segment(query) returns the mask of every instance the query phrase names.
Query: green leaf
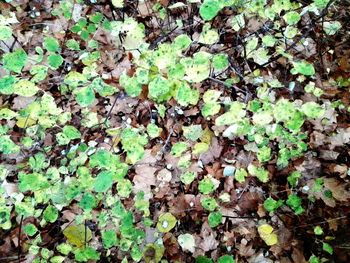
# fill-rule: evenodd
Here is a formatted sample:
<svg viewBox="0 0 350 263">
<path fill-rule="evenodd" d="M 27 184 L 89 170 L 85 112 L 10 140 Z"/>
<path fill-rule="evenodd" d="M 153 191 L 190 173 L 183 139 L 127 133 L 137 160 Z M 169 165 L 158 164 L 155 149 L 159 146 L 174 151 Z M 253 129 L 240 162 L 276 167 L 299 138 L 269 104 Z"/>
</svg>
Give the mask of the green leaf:
<svg viewBox="0 0 350 263">
<path fill-rule="evenodd" d="M 199 13 L 204 20 L 210 20 L 214 18 L 219 12 L 221 9 L 221 5 L 220 7 L 219 1 L 215 0 L 204 0 L 203 4 L 200 7 Z"/>
<path fill-rule="evenodd" d="M 140 95 L 142 91 L 142 85 L 139 83 L 135 77 L 130 77 L 125 74 L 122 74 L 119 80 L 119 81 L 121 85 L 125 90 L 128 95 L 132 97 L 136 97 Z"/>
<path fill-rule="evenodd" d="M 96 207 L 97 202 L 96 201 L 95 196 L 90 193 L 85 193 L 82 197 L 79 203 L 78 202 L 79 207 L 80 207 L 85 210 L 91 210 Z"/>
<path fill-rule="evenodd" d="M 102 78 L 95 78 L 92 82 L 90 86 L 92 88 L 101 96 L 104 97 L 113 95 L 118 90 L 113 86 L 109 85 L 104 82 Z"/>
<path fill-rule="evenodd" d="M 65 257 L 63 256 L 54 256 L 50 258 L 50 263 L 62 263 L 65 259 Z"/>
<path fill-rule="evenodd" d="M 218 206 L 218 205 L 215 199 L 211 197 L 205 197 L 201 199 L 201 204 L 203 208 L 209 211 L 214 211 Z"/>
<path fill-rule="evenodd" d="M 214 69 L 219 70 L 223 70 L 229 66 L 228 55 L 226 54 L 216 54 L 215 56 L 214 54 L 212 61 Z"/>
<path fill-rule="evenodd" d="M 175 157 L 179 157 L 186 151 L 188 147 L 187 143 L 183 142 L 179 142 L 175 143 L 172 147 L 171 152 Z"/>
<path fill-rule="evenodd" d="M 106 230 L 102 231 L 102 237 L 103 247 L 106 249 L 112 248 L 118 244 L 118 241 L 116 233 L 114 230 Z"/>
<path fill-rule="evenodd" d="M 314 255 L 313 255 L 309 258 L 308 262 L 311 263 L 321 263 L 321 260 L 317 257 Z"/>
<path fill-rule="evenodd" d="M 195 263 L 211 263 L 215 262 L 213 260 L 208 258 L 209 257 L 203 256 L 198 256 L 197 258 L 196 256 Z"/>
<path fill-rule="evenodd" d="M 25 233 L 29 236 L 30 236 L 30 237 L 35 235 L 38 231 L 38 230 L 35 225 L 34 225 L 30 223 L 29 223 L 25 225 L 24 228 L 23 227 Z"/>
<path fill-rule="evenodd" d="M 203 130 L 201 126 L 202 125 L 193 125 L 189 126 L 184 126 L 182 127 L 183 131 L 183 134 L 185 138 L 192 141 L 196 141 L 202 136 Z"/>
<path fill-rule="evenodd" d="M 63 233 L 66 238 L 68 243 L 74 245 L 78 247 L 83 247 L 85 243 L 85 236 L 87 242 L 91 240 L 92 236 L 92 234 L 91 230 L 83 225 L 69 225 L 63 232 Z"/>
<path fill-rule="evenodd" d="M 221 225 L 222 219 L 222 213 L 220 212 L 211 212 L 208 217 L 208 223 L 211 228 L 213 228 L 219 225 L 220 223 Z"/>
<path fill-rule="evenodd" d="M 78 51 L 80 50 L 80 47 L 79 42 L 74 39 L 71 39 L 67 40 L 66 44 L 67 48 L 71 50 Z"/>
<path fill-rule="evenodd" d="M 47 206 L 43 213 L 43 218 L 48 222 L 53 223 L 57 220 L 58 216 L 58 210 L 53 206 L 49 205 L 48 208 Z"/>
<path fill-rule="evenodd" d="M 264 202 L 264 204 L 263 204 L 266 211 L 271 212 L 273 212 L 283 205 L 283 201 L 281 200 L 279 200 L 277 201 L 270 197 L 268 197 Z"/>
<path fill-rule="evenodd" d="M 254 61 L 255 62 L 260 65 L 262 65 L 268 62 L 270 58 L 270 55 L 268 55 L 268 50 L 267 50 L 264 48 L 259 48 L 259 49 L 252 51 L 250 55 L 247 57 L 252 57 Z"/>
<path fill-rule="evenodd" d="M 18 113 L 15 112 L 9 109 L 5 108 L 1 109 L 0 110 L 0 120 L 3 119 L 9 120 L 14 118 L 18 116 Z"/>
<path fill-rule="evenodd" d="M 248 172 L 252 175 L 257 177 L 261 182 L 265 183 L 269 181 L 269 172 L 263 168 L 254 166 L 255 165 L 250 164 L 248 167 Z"/>
<path fill-rule="evenodd" d="M 267 47 L 273 47 L 277 41 L 277 40 L 274 36 L 270 35 L 265 35 L 262 39 L 263 44 Z"/>
<path fill-rule="evenodd" d="M 33 75 L 33 79 L 32 77 L 31 81 L 36 82 L 38 82 L 44 80 L 46 78 L 48 70 L 48 67 L 41 65 L 35 65 L 31 67 L 30 71 L 31 72 L 29 73 Z"/>
<path fill-rule="evenodd" d="M 234 260 L 233 256 L 229 255 L 224 255 L 220 257 L 219 256 L 217 263 L 235 263 L 235 258 Z"/>
<path fill-rule="evenodd" d="M 71 252 L 72 248 L 71 245 L 70 245 L 66 243 L 62 243 L 57 246 L 57 252 L 58 250 L 61 254 L 65 255 L 67 255 Z"/>
<path fill-rule="evenodd" d="M 15 94 L 26 97 L 31 97 L 35 95 L 39 90 L 39 88 L 32 82 L 28 80 L 22 79 L 20 80 L 14 84 L 13 89 Z"/>
<path fill-rule="evenodd" d="M 10 75 L 6 76 L 5 76 L 1 78 L 0 79 L 0 93 L 2 94 L 9 95 L 13 93 L 14 91 L 14 87 L 13 89 L 14 84 L 17 80 L 14 76 Z"/>
<path fill-rule="evenodd" d="M 322 249 L 323 247 L 323 250 L 332 255 L 333 254 L 333 250 L 332 246 L 327 243 L 323 242 Z"/>
<path fill-rule="evenodd" d="M 87 107 L 91 105 L 95 100 L 95 94 L 90 86 L 85 86 L 87 87 L 84 87 L 74 91 L 74 92 L 76 96 L 76 100 L 81 107 Z"/>
<path fill-rule="evenodd" d="M 290 194 L 287 199 L 286 204 L 291 207 L 294 211 L 296 215 L 302 214 L 304 211 L 305 210 L 301 207 L 302 199 L 295 194 Z"/>
<path fill-rule="evenodd" d="M 218 113 L 219 113 L 220 109 L 221 109 L 221 105 L 218 103 L 205 103 L 202 108 L 201 111 L 202 115 L 206 118 L 210 116 L 212 116 Z"/>
<path fill-rule="evenodd" d="M 301 177 L 301 173 L 297 171 L 295 171 L 291 173 L 287 178 L 288 183 L 293 187 L 296 187 L 299 179 Z"/>
<path fill-rule="evenodd" d="M 131 181 L 127 179 L 123 179 L 119 181 L 117 185 L 117 191 L 119 196 L 121 197 L 128 198 L 132 191 L 133 187 Z"/>
<path fill-rule="evenodd" d="M 96 12 L 95 14 L 89 17 L 90 21 L 94 23 L 95 24 L 96 24 L 100 23 L 103 19 L 104 18 L 103 14 L 99 13 L 101 12 Z"/>
<path fill-rule="evenodd" d="M 266 162 L 270 160 L 271 158 L 271 148 L 267 146 L 264 146 L 260 148 L 259 149 L 257 153 L 257 157 L 260 163 L 261 162 Z"/>
<path fill-rule="evenodd" d="M 219 35 L 217 31 L 212 29 L 211 28 L 210 24 L 205 24 L 202 29 L 202 31 L 199 37 L 198 42 L 201 43 L 209 45 L 212 45 L 216 43 L 219 39 Z"/>
<path fill-rule="evenodd" d="M 188 35 L 183 34 L 176 37 L 173 42 L 173 46 L 178 50 L 184 50 L 188 48 L 191 45 L 192 41 Z"/>
<path fill-rule="evenodd" d="M 299 13 L 295 11 L 291 11 L 287 13 L 283 16 L 283 17 L 285 21 L 286 21 L 288 25 L 294 25 L 298 23 L 300 21 L 301 17 Z"/>
<path fill-rule="evenodd" d="M 87 77 L 84 75 L 78 72 L 74 71 L 70 71 L 66 76 L 64 80 L 64 83 L 74 88 L 78 87 L 78 86 L 83 84 L 87 82 Z"/>
<path fill-rule="evenodd" d="M 169 232 L 170 230 L 174 228 L 177 222 L 176 218 L 170 213 L 163 213 L 165 214 L 161 214 L 158 219 L 157 228 L 160 232 L 165 233 Z"/>
<path fill-rule="evenodd" d="M 44 37 L 44 41 L 43 46 L 47 51 L 51 52 L 55 52 L 59 51 L 60 47 L 58 40 L 52 37 Z"/>
<path fill-rule="evenodd" d="M 293 67 L 294 67 L 291 71 L 292 74 L 299 74 L 297 73 L 307 76 L 311 76 L 315 74 L 315 70 L 312 64 L 307 62 L 308 61 L 299 61 L 297 62 L 293 62 Z"/>
<path fill-rule="evenodd" d="M 206 194 L 212 193 L 215 189 L 216 188 L 212 180 L 209 176 L 207 176 L 199 182 L 199 184 L 198 188 L 201 193 Z"/>
<path fill-rule="evenodd" d="M 3 41 L 8 39 L 12 37 L 12 31 L 11 27 L 4 25 L 0 25 L 0 41 Z"/>
<path fill-rule="evenodd" d="M 181 182 L 185 184 L 186 185 L 188 185 L 192 183 L 197 176 L 198 175 L 194 172 L 186 171 L 188 172 L 186 172 L 182 174 L 181 174 L 180 178 Z"/>
<path fill-rule="evenodd" d="M 74 251 L 75 256 L 75 260 L 78 262 L 87 262 L 91 260 L 95 261 L 95 262 L 99 260 L 100 258 L 100 253 L 98 252 L 93 248 L 89 247 L 84 247 L 86 248 L 81 248 Z"/>
<path fill-rule="evenodd" d="M 248 174 L 246 170 L 242 168 L 237 168 L 239 169 L 236 169 L 234 176 L 235 180 L 236 180 L 240 183 L 241 183 L 245 182 L 245 178 L 249 175 Z"/>
<path fill-rule="evenodd" d="M 10 136 L 0 136 L 0 152 L 2 152 L 4 154 L 18 154 L 20 151 L 20 147 L 13 142 L 10 138 Z"/>
<path fill-rule="evenodd" d="M 64 61 L 62 56 L 58 54 L 52 54 L 48 56 L 48 62 L 49 66 L 53 69 L 57 69 L 62 65 L 63 61 Z"/>
<path fill-rule="evenodd" d="M 46 155 L 40 152 L 29 158 L 29 164 L 32 170 L 37 171 L 39 171 L 48 167 L 49 165 L 48 161 L 47 163 L 46 160 L 47 159 Z"/>
<path fill-rule="evenodd" d="M 36 173 L 27 174 L 25 173 L 19 173 L 18 178 L 19 176 L 19 189 L 21 192 L 32 191 L 36 191 L 42 189 L 43 189 L 49 186 L 49 184 L 46 179 L 42 174 Z"/>
<path fill-rule="evenodd" d="M 99 149 L 101 150 L 97 150 L 92 156 L 91 154 L 89 162 L 90 167 L 94 168 L 95 167 L 109 169 L 109 170 L 113 168 L 111 167 L 115 167 L 119 164 L 119 160 L 118 156 L 114 155 L 106 150 Z"/>
<path fill-rule="evenodd" d="M 167 100 L 171 97 L 170 93 L 171 87 L 169 81 L 163 77 L 159 75 L 157 75 L 149 84 L 149 95 L 148 93 L 149 98 L 154 100 L 157 102 L 162 102 Z"/>
<path fill-rule="evenodd" d="M 192 105 L 196 105 L 199 99 L 199 93 L 197 89 L 191 89 L 189 85 L 185 82 L 181 82 L 177 90 L 175 97 L 176 100 L 180 105 L 185 107 L 191 104 Z"/>
<path fill-rule="evenodd" d="M 101 171 L 96 178 L 94 185 L 94 190 L 97 192 L 105 192 L 111 188 L 113 184 L 113 173 L 109 171 Z"/>
<path fill-rule="evenodd" d="M 26 53 L 23 49 L 16 49 L 14 52 L 3 55 L 3 67 L 7 70 L 17 73 L 21 73 L 22 69 L 25 65 L 27 62 L 27 57 L 28 57 Z"/>
<path fill-rule="evenodd" d="M 315 236 L 316 235 L 323 235 L 324 233 L 322 227 L 318 226 L 317 225 L 314 229 Z"/>
<path fill-rule="evenodd" d="M 302 105 L 301 110 L 307 117 L 315 119 L 320 118 L 325 114 L 325 109 L 321 106 L 318 104 L 314 102 L 306 102 L 306 103 Z"/>
<path fill-rule="evenodd" d="M 63 130 L 63 134 L 70 140 L 78 139 L 81 138 L 81 133 L 74 127 L 70 125 L 65 125 L 67 126 L 64 126 Z"/>
<path fill-rule="evenodd" d="M 152 123 L 149 123 L 147 126 L 147 132 L 151 139 L 153 139 L 159 137 L 160 133 L 162 132 L 162 128 L 159 128 L 156 124 Z"/>
</svg>

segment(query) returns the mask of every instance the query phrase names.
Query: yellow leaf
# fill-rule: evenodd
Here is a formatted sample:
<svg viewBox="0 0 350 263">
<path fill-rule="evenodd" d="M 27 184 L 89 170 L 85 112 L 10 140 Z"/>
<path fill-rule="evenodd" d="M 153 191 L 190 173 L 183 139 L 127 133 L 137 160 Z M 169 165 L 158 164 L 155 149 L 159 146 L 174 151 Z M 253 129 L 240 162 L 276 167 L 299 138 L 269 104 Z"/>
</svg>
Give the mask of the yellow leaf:
<svg viewBox="0 0 350 263">
<path fill-rule="evenodd" d="M 273 229 L 271 225 L 267 224 L 264 224 L 258 227 L 258 231 L 260 235 L 267 235 L 272 233 Z"/>
<path fill-rule="evenodd" d="M 36 122 L 36 120 L 31 118 L 25 117 L 17 117 L 17 120 L 16 125 L 20 128 L 24 128 L 29 127 L 35 124 Z"/>
<path fill-rule="evenodd" d="M 177 222 L 176 218 L 170 213 L 164 213 L 166 214 L 161 214 L 159 217 L 157 225 L 157 229 L 161 232 L 165 233 L 170 231 L 173 227 L 174 228 Z"/>
<path fill-rule="evenodd" d="M 268 246 L 270 246 L 274 245 L 278 243 L 278 238 L 276 234 L 275 233 L 271 233 L 273 232 L 273 228 L 271 225 L 267 224 L 264 224 L 258 227 L 258 232 L 260 236 Z"/>
<path fill-rule="evenodd" d="M 212 139 L 214 135 L 214 133 L 208 128 L 206 128 L 203 132 L 200 139 L 201 141 L 202 142 L 207 144 L 210 145 L 212 141 Z"/>
<path fill-rule="evenodd" d="M 64 236 L 67 238 L 67 242 L 78 247 L 83 247 L 85 243 L 85 226 L 83 225 L 70 225 L 72 226 L 68 226 L 63 232 Z M 87 242 L 92 239 L 92 234 L 91 230 L 87 227 L 86 228 L 86 242 Z"/>
</svg>

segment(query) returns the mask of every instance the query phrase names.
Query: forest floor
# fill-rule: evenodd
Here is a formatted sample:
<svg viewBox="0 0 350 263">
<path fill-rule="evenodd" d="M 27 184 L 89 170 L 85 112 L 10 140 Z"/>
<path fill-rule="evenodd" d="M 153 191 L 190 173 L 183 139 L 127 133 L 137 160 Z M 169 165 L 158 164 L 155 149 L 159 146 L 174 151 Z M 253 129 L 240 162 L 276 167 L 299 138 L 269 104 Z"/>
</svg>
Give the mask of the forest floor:
<svg viewBox="0 0 350 263">
<path fill-rule="evenodd" d="M 146 0 L 142 1 L 120 0 L 83 1 L 13 0 L 0 3 L 0 262 L 205 262 L 293 263 L 350 262 L 350 2 L 326 0 L 274 1 L 209 0 L 199 1 Z"/>
</svg>

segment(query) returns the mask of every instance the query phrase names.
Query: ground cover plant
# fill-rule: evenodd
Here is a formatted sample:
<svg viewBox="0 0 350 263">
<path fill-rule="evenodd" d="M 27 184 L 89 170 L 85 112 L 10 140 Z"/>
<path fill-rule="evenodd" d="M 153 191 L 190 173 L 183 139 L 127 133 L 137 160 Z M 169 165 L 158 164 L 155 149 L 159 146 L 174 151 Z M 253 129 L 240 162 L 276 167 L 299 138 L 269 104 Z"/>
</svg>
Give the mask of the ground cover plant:
<svg viewBox="0 0 350 263">
<path fill-rule="evenodd" d="M 267 262 L 301 263 L 350 262 L 349 200 L 350 152 L 350 42 L 349 31 L 350 3 L 346 1 L 322 0 L 137 0 L 75 0 L 53 1 L 4 0 L 0 5 L 0 262 L 196 262 L 200 263 Z"/>
</svg>

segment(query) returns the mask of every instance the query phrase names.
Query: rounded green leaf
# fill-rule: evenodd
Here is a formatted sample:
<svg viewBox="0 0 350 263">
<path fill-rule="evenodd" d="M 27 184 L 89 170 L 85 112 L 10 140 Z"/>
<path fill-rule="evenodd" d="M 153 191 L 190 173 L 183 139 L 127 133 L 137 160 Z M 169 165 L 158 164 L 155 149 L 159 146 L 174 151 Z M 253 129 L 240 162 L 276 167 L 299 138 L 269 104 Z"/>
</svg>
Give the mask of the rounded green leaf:
<svg viewBox="0 0 350 263">
<path fill-rule="evenodd" d="M 111 248 L 112 247 L 117 245 L 118 241 L 116 233 L 114 230 L 104 230 L 102 233 L 102 237 L 103 247 L 107 249 Z"/>
<path fill-rule="evenodd" d="M 224 255 L 219 258 L 218 259 L 217 263 L 235 263 L 235 258 L 234 260 L 233 256 L 229 255 Z"/>
<path fill-rule="evenodd" d="M 58 40 L 52 37 L 45 37 L 44 40 L 43 47 L 47 50 L 51 52 L 55 52 L 59 51 L 59 47 L 60 48 Z"/>
<path fill-rule="evenodd" d="M 14 90 L 13 86 L 16 81 L 16 78 L 14 76 L 10 75 L 6 76 L 5 76 L 1 78 L 0 79 L 0 93 L 2 94 L 9 95 L 13 93 L 14 91 Z"/>
<path fill-rule="evenodd" d="M 125 198 L 129 197 L 129 196 L 132 191 L 132 183 L 127 179 L 123 179 L 119 181 L 117 185 L 117 191 L 119 196 L 121 197 L 125 197 Z"/>
<path fill-rule="evenodd" d="M 170 92 L 171 87 L 169 82 L 170 81 L 159 75 L 157 75 L 149 84 L 149 95 L 148 93 L 149 98 L 150 98 L 158 102 L 162 102 L 165 101 L 171 97 Z"/>
<path fill-rule="evenodd" d="M 220 223 L 221 225 L 222 219 L 222 213 L 218 211 L 219 212 L 211 212 L 208 217 L 208 222 L 209 226 L 213 228 L 219 225 Z"/>
<path fill-rule="evenodd" d="M 38 230 L 35 225 L 34 225 L 30 223 L 28 225 L 27 223 L 24 227 L 24 232 L 29 236 L 34 236 L 37 232 Z"/>
<path fill-rule="evenodd" d="M 294 25 L 298 23 L 301 18 L 301 17 L 299 13 L 295 11 L 291 11 L 287 13 L 283 16 L 283 17 L 285 21 L 286 21 L 288 25 Z"/>
<path fill-rule="evenodd" d="M 214 18 L 219 12 L 221 9 L 221 7 L 219 1 L 215 0 L 205 0 L 201 6 L 199 12 L 201 16 L 204 20 L 210 20 Z"/>
<path fill-rule="evenodd" d="M 70 125 L 65 125 L 67 126 L 64 126 L 63 130 L 63 134 L 70 140 L 79 139 L 81 136 L 81 132 L 80 134 L 79 130 L 74 127 Z"/>
<path fill-rule="evenodd" d="M 81 89 L 75 91 L 76 99 L 76 100 L 80 106 L 85 107 L 89 106 L 94 102 L 95 98 L 95 94 L 90 86 L 86 86 L 88 87 L 79 88 Z"/>
<path fill-rule="evenodd" d="M 49 66 L 53 69 L 57 69 L 62 65 L 63 61 L 64 61 L 62 56 L 58 54 L 52 54 L 48 56 L 48 62 Z"/>
<path fill-rule="evenodd" d="M 113 184 L 113 173 L 109 171 L 101 171 L 96 178 L 94 185 L 94 190 L 97 192 L 105 192 L 111 188 Z"/>
<path fill-rule="evenodd" d="M 307 117 L 316 119 L 317 118 L 321 118 L 325 113 L 325 109 L 320 105 L 315 102 L 306 102 L 306 103 L 302 105 L 301 109 L 302 111 Z"/>
<path fill-rule="evenodd" d="M 201 204 L 203 207 L 204 208 L 209 211 L 214 211 L 218 206 L 218 205 L 215 199 L 210 197 L 206 197 L 201 199 Z"/>
<path fill-rule="evenodd" d="M 293 64 L 294 68 L 291 71 L 292 74 L 302 74 L 306 76 L 311 76 L 315 74 L 315 70 L 312 64 L 307 62 L 308 61 L 299 61 L 297 62 L 293 62 Z"/>
<path fill-rule="evenodd" d="M 28 57 L 26 53 L 23 49 L 18 49 L 14 51 L 15 52 L 5 54 L 2 59 L 3 67 L 7 70 L 17 73 L 21 73 L 22 69 L 25 65 Z"/>
<path fill-rule="evenodd" d="M 11 27 L 3 25 L 0 25 L 0 41 L 3 41 L 8 39 L 11 38 L 12 34 L 12 30 Z"/>
<path fill-rule="evenodd" d="M 58 210 L 53 206 L 49 205 L 44 211 L 43 213 L 43 217 L 45 220 L 46 221 L 52 223 L 56 221 L 58 217 Z"/>
</svg>

